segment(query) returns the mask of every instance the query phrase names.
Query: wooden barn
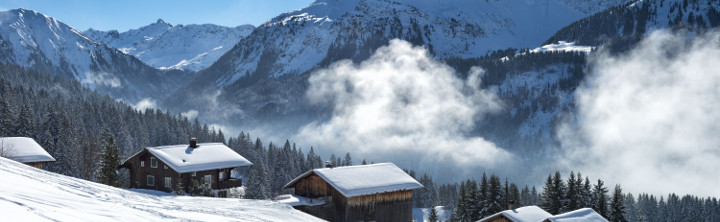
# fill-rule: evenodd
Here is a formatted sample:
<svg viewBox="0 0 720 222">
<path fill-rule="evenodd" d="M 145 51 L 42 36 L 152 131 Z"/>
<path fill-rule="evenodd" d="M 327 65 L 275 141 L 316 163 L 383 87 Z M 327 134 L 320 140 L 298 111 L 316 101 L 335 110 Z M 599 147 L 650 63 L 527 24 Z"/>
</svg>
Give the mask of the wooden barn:
<svg viewBox="0 0 720 222">
<path fill-rule="evenodd" d="M 43 163 L 48 162 L 56 161 L 53 157 L 32 138 L 22 137 L 2 137 L 0 140 L 0 156 L 38 168 L 42 170 Z"/>
<path fill-rule="evenodd" d="M 542 221 L 553 215 L 536 206 L 526 206 L 515 209 L 503 211 L 484 218 L 477 222 L 521 222 L 534 221 L 532 222 Z"/>
<path fill-rule="evenodd" d="M 204 182 L 210 186 L 215 196 L 222 197 L 228 197 L 228 190 L 242 186 L 242 178 L 233 171 L 235 168 L 253 165 L 252 163 L 222 143 L 196 143 L 193 137 L 189 144 L 154 147 L 148 147 L 136 153 L 126 160 L 120 167 L 129 169 L 130 175 L 130 188 L 150 189 L 171 192 L 179 178 L 187 192 L 193 179 Z"/>
<path fill-rule="evenodd" d="M 392 163 L 382 163 L 378 164 L 316 169 L 307 172 L 296 178 L 283 187 L 286 189 L 292 189 L 294 199 L 302 200 L 291 204 L 297 209 L 326 220 L 339 222 L 346 221 L 412 221 L 412 202 L 413 190 L 423 186 L 417 181 Z"/>
</svg>

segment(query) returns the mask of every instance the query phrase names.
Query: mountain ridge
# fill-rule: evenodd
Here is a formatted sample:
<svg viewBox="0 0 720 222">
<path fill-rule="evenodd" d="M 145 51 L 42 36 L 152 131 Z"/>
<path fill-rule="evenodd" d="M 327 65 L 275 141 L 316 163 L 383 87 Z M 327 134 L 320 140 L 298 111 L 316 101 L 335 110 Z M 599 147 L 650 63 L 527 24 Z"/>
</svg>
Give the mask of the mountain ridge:
<svg viewBox="0 0 720 222">
<path fill-rule="evenodd" d="M 83 32 L 86 36 L 97 41 L 118 49 L 128 54 L 133 55 L 147 64 L 160 69 L 179 69 L 193 71 L 198 71 L 208 67 L 213 63 L 223 54 L 229 50 L 241 39 L 250 34 L 255 27 L 251 25 L 242 25 L 234 27 L 227 27 L 211 24 L 171 25 L 158 18 L 157 22 L 121 33 L 116 30 L 102 31 L 95 30 L 91 28 Z"/>
</svg>

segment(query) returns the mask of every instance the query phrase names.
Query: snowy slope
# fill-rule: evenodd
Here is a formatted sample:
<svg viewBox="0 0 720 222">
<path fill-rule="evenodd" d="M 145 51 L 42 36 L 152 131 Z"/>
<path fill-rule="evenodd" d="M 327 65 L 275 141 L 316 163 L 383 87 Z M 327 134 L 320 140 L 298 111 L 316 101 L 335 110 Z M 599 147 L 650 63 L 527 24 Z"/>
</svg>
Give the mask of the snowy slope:
<svg viewBox="0 0 720 222">
<path fill-rule="evenodd" d="M 387 44 L 390 39 L 398 38 L 407 40 L 417 45 L 425 45 L 437 58 L 468 58 L 481 56 L 492 50 L 513 48 L 535 48 L 557 30 L 610 4 L 625 2 L 620 0 L 606 1 L 605 5 L 590 6 L 592 2 L 551 0 L 547 1 L 449 1 L 375 0 L 353 1 L 319 0 L 304 9 L 282 14 L 259 27 L 224 56 L 213 66 L 196 80 L 223 87 L 233 84 L 241 77 L 248 75 L 277 77 L 289 74 L 301 74 L 342 59 L 364 60 L 378 47 Z"/>
<path fill-rule="evenodd" d="M 13 221 L 155 221 L 178 220 L 185 221 L 189 220 L 198 221 L 322 221 L 302 212 L 292 209 L 289 205 L 281 204 L 270 201 L 177 196 L 168 195 L 166 196 L 143 193 L 111 187 L 79 179 L 37 169 L 0 157 L 0 177 L 4 178 L 0 186 L 0 208 L 3 216 L 2 220 Z"/>
<path fill-rule="evenodd" d="M 172 90 L 178 85 L 175 77 L 183 77 L 176 70 L 174 75 L 168 75 L 169 72 L 158 70 L 146 65 L 139 60 L 115 49 L 96 42 L 86 37 L 79 31 L 55 19 L 32 10 L 24 9 L 16 9 L 7 11 L 0 11 L 0 62 L 14 64 L 70 79 L 76 79 L 85 86 L 130 101 L 136 100 Z"/>
<path fill-rule="evenodd" d="M 245 25 L 234 27 L 225 27 L 211 24 L 195 25 L 171 25 L 160 19 L 156 23 L 121 33 L 115 30 L 101 31 L 90 29 L 84 32 L 85 35 L 94 40 L 118 49 L 137 58 L 154 67 L 164 69 L 183 69 L 197 71 L 208 67 L 243 38 L 251 33 L 255 27 L 251 25 Z"/>
</svg>

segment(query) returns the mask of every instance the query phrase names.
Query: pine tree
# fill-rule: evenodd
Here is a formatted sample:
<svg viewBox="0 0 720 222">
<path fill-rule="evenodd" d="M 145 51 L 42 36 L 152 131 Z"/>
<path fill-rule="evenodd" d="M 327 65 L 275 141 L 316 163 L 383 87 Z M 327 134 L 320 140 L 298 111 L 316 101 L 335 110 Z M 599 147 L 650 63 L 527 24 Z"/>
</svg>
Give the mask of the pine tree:
<svg viewBox="0 0 720 222">
<path fill-rule="evenodd" d="M 35 128 L 34 125 L 32 117 L 32 112 L 30 107 L 27 103 L 23 103 L 21 107 L 20 112 L 18 115 L 17 121 L 17 125 L 15 126 L 15 130 L 14 135 L 18 136 L 27 137 L 34 137 L 33 129 Z"/>
<path fill-rule="evenodd" d="M 343 166 L 352 166 L 352 164 L 353 166 L 352 159 L 349 152 L 347 152 L 343 161 Z"/>
<path fill-rule="evenodd" d="M 624 215 L 626 210 L 624 203 L 625 199 L 622 193 L 622 191 L 620 185 L 618 185 L 620 184 L 616 185 L 614 190 L 613 195 L 610 206 L 609 219 L 609 221 L 618 222 L 626 222 L 627 220 Z"/>
<path fill-rule="evenodd" d="M 567 182 L 567 191 L 565 197 L 566 201 L 567 200 L 566 204 L 566 208 L 568 212 L 569 211 L 575 210 L 580 208 L 579 205 L 580 200 L 579 199 L 579 190 L 577 187 L 576 178 L 574 172 L 571 172 Z"/>
<path fill-rule="evenodd" d="M 438 214 L 437 213 L 437 209 L 436 211 L 435 206 L 431 206 L 429 215 L 428 216 L 428 221 L 431 222 L 438 222 L 439 220 Z"/>
<path fill-rule="evenodd" d="M 270 198 L 269 174 L 262 160 L 258 160 L 260 161 L 255 162 L 250 170 L 247 181 L 246 186 L 246 192 L 245 197 L 253 199 L 266 199 Z"/>
<path fill-rule="evenodd" d="M 0 97 L 0 137 L 3 137 L 11 135 L 11 130 L 13 127 L 13 123 L 15 122 L 14 117 L 14 115 L 4 97 Z"/>
<path fill-rule="evenodd" d="M 549 213 L 553 214 L 557 214 L 562 213 L 566 211 L 565 203 L 567 202 L 565 199 L 565 186 L 564 182 L 561 177 L 561 175 L 557 170 L 553 179 L 553 186 L 552 190 L 553 194 L 553 199 L 551 199 L 553 208 Z"/>
<path fill-rule="evenodd" d="M 541 200 L 540 207 L 546 211 L 549 212 L 554 210 L 554 206 L 552 201 L 555 197 L 554 198 L 553 185 L 553 181 L 551 175 L 548 175 L 548 176 L 545 183 L 543 187 L 543 190 L 541 194 Z"/>
<path fill-rule="evenodd" d="M 503 187 L 498 176 L 492 175 L 490 177 L 487 198 L 487 204 L 488 210 L 487 214 L 489 215 L 497 213 L 502 211 L 506 208 L 503 204 L 505 195 L 503 191 Z M 476 219 L 481 219 L 480 217 Z"/>
<path fill-rule="evenodd" d="M 102 161 L 100 165 L 100 172 L 98 180 L 100 183 L 116 187 L 120 186 L 121 179 L 117 172 L 117 169 L 120 165 L 119 154 L 119 150 L 115 144 L 114 139 L 111 135 L 106 142 L 104 151 L 102 155 Z"/>
<path fill-rule="evenodd" d="M 487 175 L 484 171 L 479 185 L 479 190 L 476 197 L 477 201 L 476 206 L 477 204 L 477 210 L 480 218 L 490 215 L 489 211 L 488 192 L 489 188 Z"/>
<path fill-rule="evenodd" d="M 174 184 L 173 189 L 176 195 L 180 196 L 184 196 L 185 194 L 185 187 L 183 183 L 182 182 L 182 178 L 179 173 L 177 178 L 175 179 L 176 183 Z"/>
<path fill-rule="evenodd" d="M 598 179 L 598 183 L 594 186 L 593 192 L 594 204 L 593 208 L 597 213 L 606 218 L 609 218 L 608 210 L 607 205 L 607 193 L 608 191 L 606 187 L 604 187 L 604 184 L 602 180 Z"/>
</svg>

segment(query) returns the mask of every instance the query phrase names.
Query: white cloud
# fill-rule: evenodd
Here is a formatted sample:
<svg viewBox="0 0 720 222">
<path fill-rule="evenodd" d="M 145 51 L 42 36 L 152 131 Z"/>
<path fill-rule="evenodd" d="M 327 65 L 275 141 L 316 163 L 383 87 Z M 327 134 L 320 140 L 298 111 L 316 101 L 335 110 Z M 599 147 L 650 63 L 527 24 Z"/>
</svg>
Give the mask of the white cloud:
<svg viewBox="0 0 720 222">
<path fill-rule="evenodd" d="M 185 112 L 181 112 L 180 114 L 190 120 L 192 120 L 196 118 L 198 116 L 199 112 L 196 110 L 192 109 Z"/>
<path fill-rule="evenodd" d="M 81 81 L 82 84 L 90 87 L 93 88 L 98 85 L 106 85 L 115 88 L 119 87 L 122 85 L 120 79 L 119 79 L 115 76 L 111 74 L 103 72 L 90 72 L 85 74 L 85 76 Z"/>
<path fill-rule="evenodd" d="M 154 99 L 148 98 L 144 98 L 135 105 L 135 108 L 140 111 L 144 111 L 147 109 L 155 109 L 156 107 L 156 102 Z"/>
<path fill-rule="evenodd" d="M 566 166 L 622 185 L 631 192 L 667 193 L 672 192 L 705 195 L 717 195 L 720 190 L 720 177 L 716 176 L 720 168 L 720 91 L 720 35 L 716 33 L 696 38 L 690 44 L 687 36 L 677 36 L 664 31 L 658 31 L 650 35 L 626 55 L 614 56 L 601 52 L 592 57 L 594 68 L 587 81 L 576 93 L 577 113 L 573 120 L 562 126 L 559 136 L 567 153 Z"/>
<path fill-rule="evenodd" d="M 501 110 L 501 103 L 492 92 L 478 88 L 482 69 L 474 68 L 467 81 L 462 81 L 456 77 L 453 69 L 442 63 L 432 60 L 425 49 L 420 47 L 412 47 L 410 43 L 399 40 L 392 40 L 388 46 L 379 48 L 371 58 L 359 64 L 354 64 L 349 60 L 340 61 L 327 68 L 313 73 L 309 79 L 309 85 L 307 96 L 311 102 L 321 105 L 325 104 L 333 107 L 332 116 L 328 121 L 314 122 L 301 128 L 296 138 L 306 144 L 310 144 L 339 153 L 350 152 L 355 156 L 366 157 L 370 159 L 396 159 L 401 158 L 427 166 L 447 161 L 453 166 L 490 167 L 512 158 L 511 154 L 480 137 L 466 136 L 474 129 L 476 120 L 488 113 Z"/>
</svg>

